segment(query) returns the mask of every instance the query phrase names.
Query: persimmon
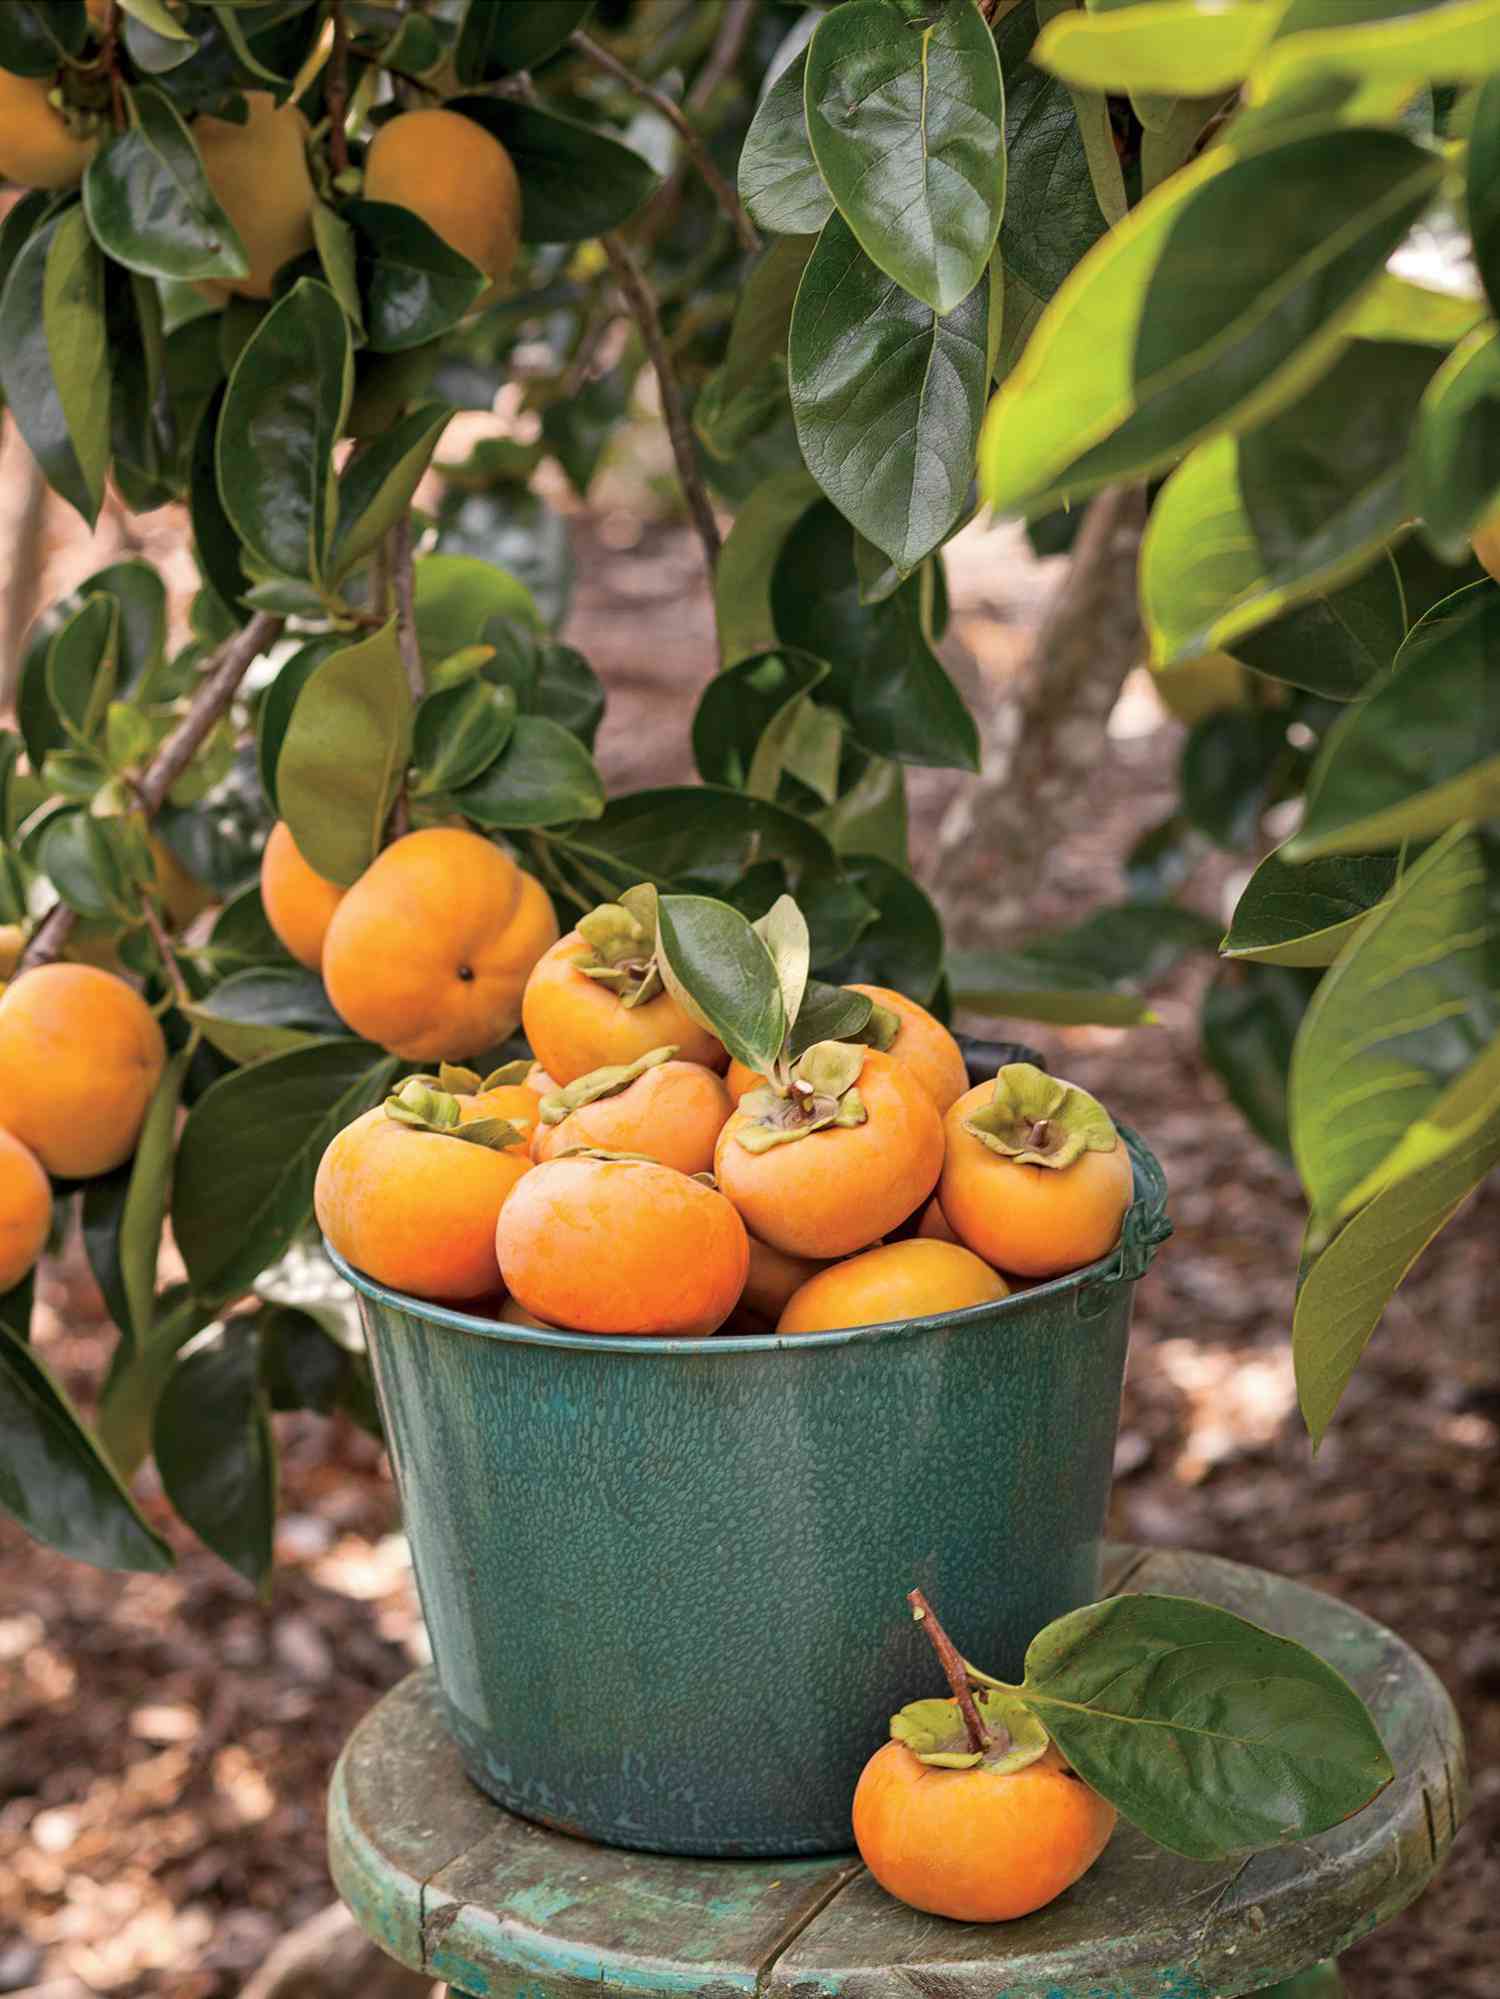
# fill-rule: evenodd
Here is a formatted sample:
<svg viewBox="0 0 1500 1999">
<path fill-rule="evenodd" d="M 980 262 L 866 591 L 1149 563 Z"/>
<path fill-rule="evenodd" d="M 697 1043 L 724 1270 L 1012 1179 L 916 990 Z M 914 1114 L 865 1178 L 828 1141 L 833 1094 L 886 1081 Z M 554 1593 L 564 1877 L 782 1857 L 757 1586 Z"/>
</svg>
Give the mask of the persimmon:
<svg viewBox="0 0 1500 1999">
<path fill-rule="evenodd" d="M 521 1009 L 525 1037 L 540 1065 L 562 1087 L 601 1067 L 627 1064 L 663 1045 L 673 1045 L 682 1059 L 722 1072 L 728 1055 L 713 1033 L 692 1020 L 665 988 L 656 962 L 654 924 L 649 892 L 643 903 L 633 889 L 622 903 L 597 907 L 543 956 L 528 981 Z"/>
<path fill-rule="evenodd" d="M 935 1195 L 927 1204 L 922 1213 L 916 1232 L 919 1238 L 957 1244 L 959 1240 L 948 1223 L 942 1209 L 940 1199 Z"/>
<path fill-rule="evenodd" d="M 928 1317 L 1002 1299 L 1009 1293 L 1004 1280 L 977 1256 L 959 1245 L 916 1238 L 877 1247 L 831 1265 L 809 1279 L 787 1302 L 776 1329 L 782 1334 L 811 1333 Z"/>
<path fill-rule="evenodd" d="M 0 925 L 0 980 L 9 980 L 15 972 L 26 947 L 28 936 L 25 926 L 18 924 Z"/>
<path fill-rule="evenodd" d="M 875 1044 L 911 1069 L 932 1098 L 941 1116 L 969 1087 L 968 1071 L 957 1042 L 947 1028 L 921 1005 L 893 989 L 857 983 L 848 988 L 869 998 L 875 1006 L 895 1015 L 898 1023 L 893 1039 Z"/>
<path fill-rule="evenodd" d="M 365 163 L 365 199 L 399 205 L 415 213 L 455 250 L 491 277 L 491 285 L 478 301 L 476 309 L 487 307 L 499 296 L 519 250 L 522 197 L 518 175 L 504 146 L 475 121 L 457 112 L 434 106 L 404 112 L 382 125 L 371 143 Z"/>
<path fill-rule="evenodd" d="M 1496 508 L 1475 531 L 1472 540 L 1473 553 L 1493 578 L 1500 582 L 1500 508 Z"/>
<path fill-rule="evenodd" d="M 749 1265 L 737 1313 L 757 1322 L 757 1330 L 773 1330 L 791 1297 L 820 1271 L 829 1267 L 824 1261 L 789 1255 L 751 1234 L 749 1238 Z"/>
<path fill-rule="evenodd" d="M 421 1078 L 412 1078 L 383 1105 L 364 1113 L 336 1135 L 323 1154 L 315 1180 L 314 1212 L 326 1238 L 355 1268 L 393 1289 L 438 1302 L 469 1303 L 502 1290 L 495 1250 L 495 1228 L 506 1200 L 532 1166 L 521 1134 L 503 1125 L 484 1142 L 471 1135 L 480 1113 Z"/>
<path fill-rule="evenodd" d="M 0 1293 L 8 1292 L 23 1280 L 36 1263 L 46 1243 L 52 1223 L 52 1190 L 46 1173 L 33 1152 L 9 1132 L 0 1129 Z"/>
<path fill-rule="evenodd" d="M 249 119 L 242 125 L 203 114 L 191 127 L 209 186 L 240 237 L 251 268 L 244 278 L 203 281 L 199 289 L 220 300 L 233 295 L 254 299 L 269 299 L 278 269 L 314 247 L 313 213 L 317 197 L 306 157 L 310 127 L 295 104 L 278 105 L 270 92 L 245 91 Z"/>
<path fill-rule="evenodd" d="M 526 979 L 558 933 L 552 904 L 538 881 L 517 867 L 495 844 L 466 829 L 442 827 L 411 832 L 385 849 L 343 897 L 327 926 L 321 967 L 329 1000 L 351 1030 L 409 1060 L 462 1059 L 495 1047 L 515 1028 Z"/>
<path fill-rule="evenodd" d="M 943 1214 L 960 1241 L 996 1267 L 1023 1277 L 1044 1278 L 1075 1270 L 1105 1255 L 1117 1241 L 1134 1186 L 1130 1155 L 1104 1108 L 1087 1093 L 1026 1063 L 1003 1066 L 994 1081 L 971 1089 L 952 1106 L 945 1123 L 946 1155 L 938 1192 Z"/>
<path fill-rule="evenodd" d="M 0 68 L 0 179 L 33 189 L 62 190 L 77 186 L 99 145 L 102 127 L 85 112 L 64 113 L 52 103 L 53 79 L 46 77 L 23 77 Z"/>
<path fill-rule="evenodd" d="M 309 970 L 319 971 L 328 926 L 345 890 L 316 872 L 302 855 L 287 823 L 278 819 L 272 829 L 263 852 L 260 871 L 261 899 L 269 926 L 290 955 Z"/>
<path fill-rule="evenodd" d="M 501 1211 L 495 1239 L 500 1269 L 509 1292 L 528 1311 L 552 1325 L 599 1334 L 696 1337 L 711 1334 L 730 1315 L 743 1289 L 750 1255 L 744 1225 L 731 1203 L 715 1188 L 655 1161 L 597 1152 L 582 1152 L 536 1165 Z"/>
<path fill-rule="evenodd" d="M 532 1156 L 540 1162 L 572 1149 L 593 1148 L 638 1153 L 690 1175 L 711 1169 L 716 1141 L 733 1108 L 722 1079 L 700 1064 L 674 1060 L 670 1044 L 632 1064 L 597 1070 L 542 1100 Z"/>
<path fill-rule="evenodd" d="M 869 1759 L 856 1787 L 852 1817 L 860 1855 L 883 1888 L 913 1908 L 967 1923 L 1016 1919 L 1045 1906 L 1079 1879 L 1101 1854 L 1116 1825 L 1116 1809 L 1071 1771 L 1041 1723 L 1013 1689 L 991 1681 L 963 1661 L 919 1590 L 908 1599 L 938 1654 L 953 1697 L 912 1702 L 891 1719 L 891 1739 Z M 976 1695 L 970 1680 L 985 1683 Z"/>
<path fill-rule="evenodd" d="M 54 963 L 27 970 L 8 985 L 0 999 L 0 1126 L 27 1145 L 50 1175 L 65 1179 L 92 1178 L 121 1164 L 133 1153 L 150 1100 L 165 1068 L 166 1048 L 158 1021 L 135 988 L 109 972 L 84 964 Z"/>
<path fill-rule="evenodd" d="M 827 1260 L 865 1248 L 898 1224 L 933 1191 L 943 1159 L 942 1123 L 930 1097 L 909 1068 L 884 1053 L 855 1044 L 818 1042 L 792 1067 L 789 1093 L 781 1094 L 769 1086 L 745 1096 L 725 1126 L 716 1145 L 714 1170 L 720 1185 L 756 1236 L 788 1254 Z"/>
</svg>

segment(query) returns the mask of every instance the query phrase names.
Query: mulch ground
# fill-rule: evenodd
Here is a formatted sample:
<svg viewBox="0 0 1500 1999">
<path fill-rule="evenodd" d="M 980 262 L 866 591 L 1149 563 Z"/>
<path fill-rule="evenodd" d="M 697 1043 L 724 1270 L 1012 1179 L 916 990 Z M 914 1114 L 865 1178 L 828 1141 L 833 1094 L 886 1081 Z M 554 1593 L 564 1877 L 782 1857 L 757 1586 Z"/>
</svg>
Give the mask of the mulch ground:
<svg viewBox="0 0 1500 1999">
<path fill-rule="evenodd" d="M 1493 1186 L 1436 1248 L 1382 1326 L 1324 1449 L 1314 1458 L 1296 1414 L 1286 1335 L 1301 1211 L 1292 1173 L 1249 1136 L 1197 1055 L 1194 971 L 1166 992 L 1154 1030 L 1027 1035 L 1152 1139 L 1172 1182 L 1177 1233 L 1140 1289 L 1111 1527 L 1122 1538 L 1208 1549 L 1333 1591 L 1418 1643 L 1452 1693 L 1466 1724 L 1474 1773 L 1474 1811 L 1443 1876 L 1412 1910 L 1347 1955 L 1348 1989 L 1359 1999 L 1496 1999 L 1500 1938 L 1492 1905 L 1500 1818 L 1500 1365 L 1493 1346 L 1500 1192 Z M 40 1550 L 0 1523 L 0 1993 L 64 1977 L 120 1999 L 231 1999 L 279 1935 L 330 1900 L 321 1828 L 324 1786 L 337 1750 L 363 1711 L 425 1652 L 388 1478 L 377 1447 L 351 1430 L 282 1417 L 283 1504 L 276 1592 L 267 1606 L 174 1524 L 181 1565 L 169 1578 L 103 1576 Z M 573 635 L 605 674 L 614 704 L 604 752 L 618 782 L 685 778 L 682 687 L 705 672 L 708 630 L 690 548 L 678 534 L 650 535 L 629 555 L 588 547 Z M 1091 803 L 1092 822 L 1038 890 L 1038 916 L 1063 921 L 1116 893 L 1116 858 L 1167 799 L 1178 735 L 1168 723 L 1123 739 Z M 106 1341 L 86 1279 L 69 1269 L 51 1276 L 40 1338 L 48 1357 L 81 1392 L 97 1377 Z M 1008 601 L 1034 598 L 1010 576 Z M 923 780 L 929 807 L 944 781 Z"/>
</svg>

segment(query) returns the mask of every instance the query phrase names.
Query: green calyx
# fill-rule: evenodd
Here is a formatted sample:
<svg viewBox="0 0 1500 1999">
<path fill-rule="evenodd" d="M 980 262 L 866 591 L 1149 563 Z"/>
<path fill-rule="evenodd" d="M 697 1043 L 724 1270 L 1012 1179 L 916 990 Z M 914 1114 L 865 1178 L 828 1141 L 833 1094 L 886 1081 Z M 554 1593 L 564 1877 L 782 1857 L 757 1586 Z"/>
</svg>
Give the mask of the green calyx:
<svg viewBox="0 0 1500 1999">
<path fill-rule="evenodd" d="M 401 1089 L 386 1100 L 384 1109 L 388 1118 L 413 1130 L 443 1136 L 501 1151 L 526 1143 L 525 1129 L 502 1118 L 482 1118 L 463 1123 L 459 1098 L 450 1092 L 433 1086 L 433 1079 L 417 1075 L 406 1080 Z"/>
<path fill-rule="evenodd" d="M 649 1071 L 672 1059 L 679 1051 L 674 1043 L 654 1049 L 630 1064 L 601 1067 L 576 1079 L 570 1084 L 544 1097 L 539 1108 L 542 1121 L 549 1126 L 560 1124 L 573 1112 L 591 1103 L 620 1093 Z"/>
<path fill-rule="evenodd" d="M 743 1096 L 739 1108 L 745 1122 L 736 1129 L 734 1140 L 750 1152 L 759 1153 L 831 1127 L 850 1127 L 865 1123 L 869 1115 L 857 1088 L 867 1050 L 863 1044 L 834 1041 L 815 1042 L 790 1068 L 785 1089 L 770 1083 Z"/>
<path fill-rule="evenodd" d="M 1014 1692 L 987 1688 L 974 1695 L 974 1706 L 989 1742 L 983 1749 L 972 1748 L 963 1718 L 954 1700 L 928 1699 L 908 1704 L 891 1718 L 890 1733 L 925 1764 L 952 1769 L 984 1768 L 1002 1773 L 1025 1768 L 1045 1754 L 1050 1739 L 1045 1727 Z"/>
<path fill-rule="evenodd" d="M 478 1072 L 463 1066 L 442 1062 L 436 1076 L 425 1074 L 410 1079 L 451 1095 L 462 1096 L 480 1095 L 497 1088 L 522 1082 L 532 1067 L 530 1060 L 518 1059 L 502 1066 L 482 1077 Z"/>
<path fill-rule="evenodd" d="M 648 1155 L 590 1146 L 575 1146 L 565 1148 L 552 1155 L 552 1163 L 567 1160 L 585 1159 L 613 1164 L 659 1164 Z"/>
<path fill-rule="evenodd" d="M 666 989 L 656 956 L 656 889 L 646 883 L 626 891 L 617 903 L 603 904 L 578 921 L 575 929 L 590 947 L 591 956 L 575 961 L 579 972 L 612 990 L 623 1005 L 632 1009 L 657 997 Z"/>
<path fill-rule="evenodd" d="M 1026 1063 L 1007 1064 L 998 1071 L 990 1103 L 965 1118 L 963 1127 L 994 1152 L 1019 1162 L 1059 1170 L 1070 1166 L 1087 1151 L 1113 1152 L 1120 1140 L 1104 1106 L 1087 1093 Z"/>
<path fill-rule="evenodd" d="M 859 1040 L 880 1052 L 888 1052 L 896 1038 L 901 1026 L 900 1016 L 893 1010 L 872 1001 L 869 1020 L 857 1036 Z"/>
</svg>

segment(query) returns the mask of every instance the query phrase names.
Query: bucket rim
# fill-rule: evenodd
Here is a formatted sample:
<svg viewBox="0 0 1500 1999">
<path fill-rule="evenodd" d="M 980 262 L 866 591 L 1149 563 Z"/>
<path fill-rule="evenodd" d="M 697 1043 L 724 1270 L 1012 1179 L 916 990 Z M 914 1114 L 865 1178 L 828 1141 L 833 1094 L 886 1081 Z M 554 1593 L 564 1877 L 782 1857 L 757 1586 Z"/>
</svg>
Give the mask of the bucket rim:
<svg viewBox="0 0 1500 1999">
<path fill-rule="evenodd" d="M 1158 1159 L 1133 1128 L 1116 1120 L 1116 1126 L 1132 1157 L 1136 1195 L 1125 1216 L 1120 1242 L 1104 1257 L 1079 1269 L 1008 1294 L 1005 1298 L 933 1315 L 805 1334 L 715 1334 L 685 1338 L 591 1333 L 516 1325 L 413 1296 L 383 1285 L 354 1267 L 323 1237 L 323 1250 L 341 1276 L 364 1298 L 430 1324 L 507 1344 L 652 1357 L 704 1356 L 819 1350 L 963 1328 L 1091 1284 L 1133 1283 L 1144 1273 L 1157 1247 L 1172 1230 L 1166 1215 L 1166 1181 Z"/>
</svg>

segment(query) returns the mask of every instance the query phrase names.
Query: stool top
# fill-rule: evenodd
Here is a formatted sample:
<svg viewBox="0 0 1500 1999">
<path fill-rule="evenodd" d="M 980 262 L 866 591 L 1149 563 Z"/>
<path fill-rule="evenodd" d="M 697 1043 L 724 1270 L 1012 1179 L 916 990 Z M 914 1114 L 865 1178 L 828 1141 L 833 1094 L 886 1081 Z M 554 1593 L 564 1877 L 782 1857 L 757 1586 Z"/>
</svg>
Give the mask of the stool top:
<svg viewBox="0 0 1500 1999">
<path fill-rule="evenodd" d="M 1463 1743 L 1451 1701 L 1425 1661 L 1383 1626 L 1321 1593 L 1215 1557 L 1115 1546 L 1105 1561 L 1105 1594 L 1130 1589 L 1201 1597 L 1308 1645 L 1343 1672 L 1372 1707 L 1398 1771 L 1396 1782 L 1352 1821 L 1297 1845 L 1222 1864 L 1185 1861 L 1122 1823 L 1100 1861 L 1074 1888 L 1035 1915 L 1005 1924 L 972 1927 L 911 1911 L 885 1895 L 854 1856 L 783 1862 L 660 1858 L 589 1844 L 512 1817 L 472 1786 L 446 1733 L 431 1672 L 415 1673 L 383 1699 L 356 1728 L 336 1768 L 329 1799 L 330 1860 L 336 1885 L 363 1928 L 393 1957 L 480 1999 L 599 1999 L 600 1983 L 634 1999 L 910 1999 L 914 1988 L 947 1999 L 1229 1999 L 1273 1984 L 1338 1951 L 1412 1901 L 1440 1866 L 1467 1805 Z"/>
</svg>

